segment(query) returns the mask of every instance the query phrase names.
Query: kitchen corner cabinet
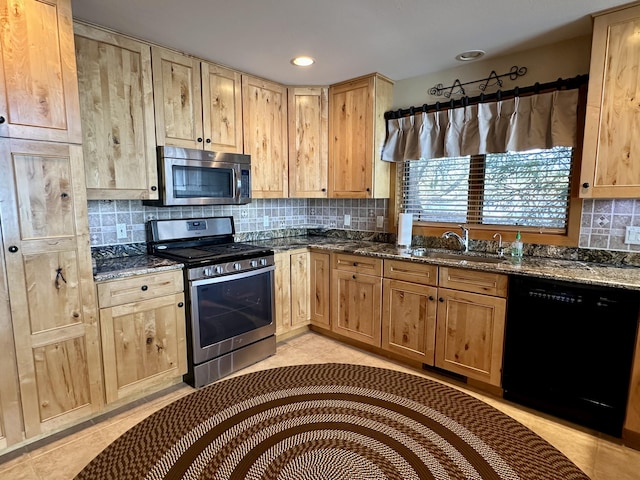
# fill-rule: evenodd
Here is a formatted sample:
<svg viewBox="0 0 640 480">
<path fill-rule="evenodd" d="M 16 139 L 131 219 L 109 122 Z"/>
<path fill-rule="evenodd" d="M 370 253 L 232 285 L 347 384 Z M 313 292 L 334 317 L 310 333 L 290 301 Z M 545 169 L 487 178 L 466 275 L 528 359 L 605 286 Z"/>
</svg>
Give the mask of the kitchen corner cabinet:
<svg viewBox="0 0 640 480">
<path fill-rule="evenodd" d="M 187 371 L 186 360 L 186 329 L 182 271 L 176 270 L 102 282 L 97 285 L 98 302 L 100 309 L 100 319 L 106 402 L 110 403 L 127 398 L 139 397 L 173 383 L 177 383 Z"/>
<path fill-rule="evenodd" d="M 331 296 L 332 300 L 331 323 L 331 328 L 333 332 L 358 341 L 377 347 L 381 347 L 382 267 L 382 260 L 370 257 L 344 254 L 333 254 L 332 261 Z"/>
<path fill-rule="evenodd" d="M 310 256 L 310 316 L 311 324 L 317 327 L 327 330 L 331 330 L 330 311 L 330 285 L 331 269 L 330 254 L 321 252 L 311 251 Z"/>
<path fill-rule="evenodd" d="M 381 160 L 381 154 L 386 132 L 384 112 L 391 108 L 393 92 L 393 82 L 377 73 L 331 86 L 329 92 L 329 198 L 390 198 L 390 164 Z"/>
<path fill-rule="evenodd" d="M 445 267 L 439 267 L 439 274 L 435 366 L 496 386 L 500 386 L 502 365 L 506 306 L 507 276 L 493 273 Z"/>
<path fill-rule="evenodd" d="M 287 101 L 287 91 L 285 86 L 247 75 L 242 75 L 243 132 L 244 136 L 244 153 L 251 155 L 252 163 L 252 197 L 257 198 L 288 198 L 288 192 Z"/>
<path fill-rule="evenodd" d="M 308 198 L 326 198 L 328 190 L 328 87 L 290 87 L 288 91 L 289 151 L 289 197 Z"/>
<path fill-rule="evenodd" d="M 102 381 L 98 325 L 89 243 L 82 149 L 79 145 L 21 140 L 5 139 L 0 141 L 0 198 L 5 262 L 25 433 L 27 438 L 51 432 L 95 414 L 102 406 Z"/>
<path fill-rule="evenodd" d="M 71 5 L 71 0 L 28 0 L 18 1 L 0 0 L 0 14 L 2 18 L 2 32 L 0 36 L 1 60 L 0 91 L 0 136 L 25 139 L 72 143 L 82 142 L 75 57 Z"/>
<path fill-rule="evenodd" d="M 309 251 L 305 250 L 280 252 L 275 254 L 275 282 L 276 300 L 275 304 L 276 322 L 276 335 L 278 336 L 308 325 L 310 321 L 309 272 Z"/>
<path fill-rule="evenodd" d="M 382 348 L 386 350 L 427 365 L 434 366 L 436 329 L 437 297 L 437 266 L 420 264 L 402 261 L 384 260 L 382 329 Z"/>
<path fill-rule="evenodd" d="M 590 72 L 587 101 L 582 163 L 580 196 L 587 198 L 640 198 L 640 138 L 637 133 L 637 127 L 640 123 L 638 71 L 640 67 L 640 50 L 637 39 L 640 28 L 640 4 L 594 17 Z"/>
<path fill-rule="evenodd" d="M 87 195 L 88 199 L 158 199 L 153 96 L 150 46 L 122 36 L 76 22 L 74 26 L 80 100 Z"/>
<path fill-rule="evenodd" d="M 242 153 L 241 100 L 241 80 L 238 72 L 163 48 L 153 46 L 152 51 L 152 60 L 156 134 L 157 144 L 222 152 Z"/>
</svg>

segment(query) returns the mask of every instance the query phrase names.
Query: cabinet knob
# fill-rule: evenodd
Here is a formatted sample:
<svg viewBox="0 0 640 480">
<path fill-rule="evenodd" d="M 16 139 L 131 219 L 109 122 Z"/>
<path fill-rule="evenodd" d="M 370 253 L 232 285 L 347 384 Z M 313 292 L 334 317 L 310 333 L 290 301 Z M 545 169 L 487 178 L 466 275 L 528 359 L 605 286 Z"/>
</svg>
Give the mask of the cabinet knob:
<svg viewBox="0 0 640 480">
<path fill-rule="evenodd" d="M 203 142 L 203 138 L 199 137 L 198 136 L 197 141 L 198 143 L 202 143 Z"/>
<path fill-rule="evenodd" d="M 439 302 L 443 303 L 445 301 L 444 298 L 440 297 L 438 299 Z"/>
<path fill-rule="evenodd" d="M 79 318 L 80 316 L 81 315 L 77 312 L 75 312 L 71 315 L 75 318 Z"/>
<path fill-rule="evenodd" d="M 326 192 L 328 190 L 326 188 L 322 188 L 321 190 L 322 192 Z"/>
<path fill-rule="evenodd" d="M 207 144 L 210 144 L 211 143 L 211 139 L 209 138 L 207 138 L 206 141 Z"/>
<path fill-rule="evenodd" d="M 358 264 L 357 262 L 353 262 L 353 266 L 356 266 L 357 268 Z"/>
<path fill-rule="evenodd" d="M 151 191 L 155 191 L 153 192 L 157 191 L 157 186 L 153 185 L 155 186 L 152 186 L 150 187 Z"/>
<path fill-rule="evenodd" d="M 184 305 L 184 303 L 182 302 L 180 302 L 176 305 L 180 308 L 182 308 Z"/>
<path fill-rule="evenodd" d="M 141 288 L 142 291 L 146 291 L 148 290 L 148 286 L 147 285 L 143 285 Z"/>
<path fill-rule="evenodd" d="M 432 296 L 430 296 L 428 297 L 429 301 L 434 301 L 434 297 Z"/>
<path fill-rule="evenodd" d="M 582 187 L 586 189 L 590 187 L 590 183 L 586 182 L 585 181 L 582 185 Z"/>
<path fill-rule="evenodd" d="M 10 246 L 8 249 L 8 251 L 12 253 L 16 253 L 18 251 L 18 247 L 16 246 Z"/>
<path fill-rule="evenodd" d="M 63 192 L 59 195 L 62 196 L 60 197 L 64 199 L 69 197 L 69 194 L 65 192 Z"/>
<path fill-rule="evenodd" d="M 0 116 L 0 124 L 6 123 L 5 122 L 6 120 L 4 116 Z"/>
<path fill-rule="evenodd" d="M 355 280 L 356 279 L 356 275 L 354 275 L 351 277 Z"/>
<path fill-rule="evenodd" d="M 366 188 L 366 191 L 369 192 L 371 191 L 370 188 Z"/>
</svg>

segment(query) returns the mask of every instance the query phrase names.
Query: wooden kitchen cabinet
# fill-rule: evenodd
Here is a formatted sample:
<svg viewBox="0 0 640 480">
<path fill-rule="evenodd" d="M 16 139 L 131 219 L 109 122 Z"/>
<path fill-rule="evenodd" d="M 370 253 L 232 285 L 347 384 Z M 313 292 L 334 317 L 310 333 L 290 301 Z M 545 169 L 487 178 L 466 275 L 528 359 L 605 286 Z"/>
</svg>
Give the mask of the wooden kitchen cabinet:
<svg viewBox="0 0 640 480">
<path fill-rule="evenodd" d="M 434 366 L 436 328 L 437 298 L 437 266 L 420 264 L 403 261 L 385 260 L 384 265 L 382 325 L 382 348 L 407 358 L 429 365 Z"/>
<path fill-rule="evenodd" d="M 243 130 L 244 134 L 244 153 L 251 155 L 252 163 L 252 197 L 257 198 L 288 198 L 288 189 L 287 106 L 287 92 L 285 86 L 247 75 L 242 75 Z"/>
<path fill-rule="evenodd" d="M 105 396 L 108 403 L 128 398 L 139 397 L 181 380 L 187 370 L 186 357 L 186 327 L 182 271 L 176 270 L 102 282 L 97 285 L 100 318 L 101 340 L 104 370 Z"/>
<path fill-rule="evenodd" d="M 330 283 L 331 271 L 330 254 L 321 252 L 311 251 L 310 256 L 310 316 L 311 324 L 326 330 L 331 330 L 330 305 Z"/>
<path fill-rule="evenodd" d="M 328 193 L 328 87 L 290 87 L 288 91 L 289 151 L 289 198 L 326 198 Z"/>
<path fill-rule="evenodd" d="M 640 198 L 640 138 L 637 133 L 637 126 L 640 122 L 640 111 L 638 107 L 638 71 L 640 67 L 640 50 L 637 39 L 640 28 L 640 4 L 635 6 L 614 11 L 594 17 L 593 32 L 581 174 L 580 196 L 587 198 Z"/>
<path fill-rule="evenodd" d="M 0 139 L 0 165 L 4 174 L 0 178 L 0 204 L 8 289 L 19 379 L 21 404 L 26 438 L 51 432 L 90 416 L 102 407 L 102 379 L 97 314 L 89 242 L 82 149 L 79 145 L 22 140 Z"/>
<path fill-rule="evenodd" d="M 637 334 L 636 339 L 634 358 L 631 375 L 626 413 L 623 428 L 622 436 L 626 444 L 635 449 L 640 450 L 640 334 Z"/>
<path fill-rule="evenodd" d="M 501 377 L 506 309 L 506 292 L 507 276 L 498 274 L 446 267 L 439 267 L 439 278 L 435 360 L 435 366 L 496 386 L 501 386 Z M 491 294 L 468 293 L 472 291 L 483 291 Z M 442 287 L 459 287 L 466 291 Z"/>
<path fill-rule="evenodd" d="M 71 0 L 28 0 L 18 1 L 0 0 L 0 10 L 2 17 L 2 32 L 0 36 L 1 60 L 0 91 L 0 136 L 5 137 L 73 143 L 82 142 L 72 21 Z"/>
<path fill-rule="evenodd" d="M 381 154 L 386 132 L 384 112 L 391 108 L 393 92 L 393 82 L 379 74 L 373 74 L 330 86 L 329 94 L 329 198 L 390 198 L 390 163 L 381 161 Z"/>
<path fill-rule="evenodd" d="M 304 250 L 279 252 L 274 255 L 276 268 L 275 275 L 276 307 L 276 335 L 278 336 L 306 326 L 310 323 L 310 284 L 309 269 L 310 255 L 306 248 Z"/>
<path fill-rule="evenodd" d="M 331 328 L 333 332 L 358 341 L 377 347 L 381 347 L 382 267 L 382 260 L 368 257 L 344 254 L 333 254 L 331 285 L 332 308 L 331 313 Z"/>
<path fill-rule="evenodd" d="M 203 149 L 211 151 L 242 153 L 241 100 L 241 80 L 238 72 L 186 55 L 163 48 L 153 46 L 152 51 L 153 80 L 155 111 L 156 137 L 157 144 L 188 148 Z"/>
<path fill-rule="evenodd" d="M 158 187 L 151 59 L 151 46 L 123 36 L 76 22 L 74 26 L 76 57 L 78 73 L 87 195 L 88 199 L 158 199 Z"/>
</svg>

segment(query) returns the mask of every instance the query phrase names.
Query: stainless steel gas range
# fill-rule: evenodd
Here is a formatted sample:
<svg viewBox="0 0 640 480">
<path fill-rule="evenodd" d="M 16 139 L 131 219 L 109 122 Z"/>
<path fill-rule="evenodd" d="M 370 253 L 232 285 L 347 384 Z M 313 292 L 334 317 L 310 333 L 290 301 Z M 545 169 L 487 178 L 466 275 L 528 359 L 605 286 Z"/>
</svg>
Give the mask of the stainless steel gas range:
<svg viewBox="0 0 640 480">
<path fill-rule="evenodd" d="M 263 359 L 275 353 L 274 282 L 274 258 L 272 250 L 244 243 L 233 242 L 235 233 L 233 217 L 208 217 L 176 220 L 152 220 L 147 223 L 148 250 L 150 254 L 179 261 L 185 264 L 184 275 L 187 307 L 188 359 L 189 369 L 184 381 L 198 388 Z"/>
</svg>

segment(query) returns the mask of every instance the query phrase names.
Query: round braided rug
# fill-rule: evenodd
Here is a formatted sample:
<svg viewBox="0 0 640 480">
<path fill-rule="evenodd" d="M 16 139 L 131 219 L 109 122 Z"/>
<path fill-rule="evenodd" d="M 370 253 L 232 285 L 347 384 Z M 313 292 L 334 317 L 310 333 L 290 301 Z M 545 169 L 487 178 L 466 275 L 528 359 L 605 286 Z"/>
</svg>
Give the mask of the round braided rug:
<svg viewBox="0 0 640 480">
<path fill-rule="evenodd" d="M 165 407 L 141 422 L 112 443 L 80 472 L 76 479 L 138 479 L 320 479 L 324 480 L 395 479 L 478 479 L 538 480 L 553 479 L 572 480 L 589 478 L 555 448 L 523 425 L 481 401 L 447 386 L 417 376 L 380 368 L 343 364 L 319 364 L 278 368 L 235 377 L 201 389 Z"/>
</svg>

